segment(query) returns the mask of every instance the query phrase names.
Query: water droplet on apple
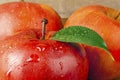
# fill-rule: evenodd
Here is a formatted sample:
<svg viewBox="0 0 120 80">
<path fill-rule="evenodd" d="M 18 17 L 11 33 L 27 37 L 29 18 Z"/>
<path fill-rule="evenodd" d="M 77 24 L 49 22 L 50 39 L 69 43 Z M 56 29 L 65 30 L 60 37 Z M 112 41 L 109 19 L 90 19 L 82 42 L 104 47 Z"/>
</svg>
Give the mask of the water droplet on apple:
<svg viewBox="0 0 120 80">
<path fill-rule="evenodd" d="M 40 60 L 39 56 L 36 54 L 31 54 L 29 58 L 28 57 L 27 62 L 39 62 Z"/>
<path fill-rule="evenodd" d="M 42 51 L 43 50 L 39 47 L 36 47 L 38 51 Z"/>
<path fill-rule="evenodd" d="M 63 48 L 62 46 L 60 46 L 52 48 L 56 51 L 60 51 L 61 52 Z"/>
<path fill-rule="evenodd" d="M 45 51 L 45 48 L 43 46 L 42 51 Z"/>
<path fill-rule="evenodd" d="M 63 73 L 61 76 L 62 77 L 64 77 Z"/>
<path fill-rule="evenodd" d="M 59 49 L 55 47 L 55 50 L 57 50 Z"/>
<path fill-rule="evenodd" d="M 63 67 L 63 63 L 61 62 L 59 62 L 60 68 L 62 71 Z"/>
<path fill-rule="evenodd" d="M 64 47 L 61 46 L 58 48 L 62 49 Z"/>
<path fill-rule="evenodd" d="M 18 23 L 18 27 L 19 26 L 22 24 Z"/>
<path fill-rule="evenodd" d="M 1 54 L 5 52 L 3 51 L 2 49 L 0 52 Z"/>
<path fill-rule="evenodd" d="M 14 13 L 15 11 L 16 10 L 12 9 L 11 12 Z"/>
<path fill-rule="evenodd" d="M 9 50 L 10 49 L 13 47 L 9 46 Z"/>
<path fill-rule="evenodd" d="M 101 32 L 101 35 L 104 36 L 104 32 Z"/>
<path fill-rule="evenodd" d="M 44 46 L 43 48 L 39 47 L 36 47 L 38 51 L 44 51 L 45 50 Z"/>
<path fill-rule="evenodd" d="M 6 76 L 7 74 L 7 79 L 9 80 L 9 77 L 10 79 L 12 69 L 11 68 L 7 71 Z"/>
</svg>

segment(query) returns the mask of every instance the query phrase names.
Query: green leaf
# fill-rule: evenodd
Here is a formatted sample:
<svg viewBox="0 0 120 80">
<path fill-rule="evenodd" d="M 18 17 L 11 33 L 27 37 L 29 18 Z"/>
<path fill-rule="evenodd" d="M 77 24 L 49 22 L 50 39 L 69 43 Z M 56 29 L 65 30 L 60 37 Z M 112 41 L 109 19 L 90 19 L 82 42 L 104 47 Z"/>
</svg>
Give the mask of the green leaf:
<svg viewBox="0 0 120 80">
<path fill-rule="evenodd" d="M 108 52 L 109 52 L 105 42 L 104 41 L 96 32 L 88 28 L 81 26 L 70 26 L 70 27 L 62 29 L 54 34 L 51 39 L 54 40 L 65 42 L 79 43 L 88 45 L 92 46 L 96 46 L 97 47 L 102 48 Z"/>
</svg>

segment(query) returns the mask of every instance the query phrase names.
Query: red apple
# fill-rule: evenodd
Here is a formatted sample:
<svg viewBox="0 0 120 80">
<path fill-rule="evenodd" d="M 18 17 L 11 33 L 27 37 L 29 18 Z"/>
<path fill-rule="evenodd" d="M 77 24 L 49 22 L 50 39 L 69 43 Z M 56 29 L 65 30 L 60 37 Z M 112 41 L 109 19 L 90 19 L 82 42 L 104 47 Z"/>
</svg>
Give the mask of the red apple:
<svg viewBox="0 0 120 80">
<path fill-rule="evenodd" d="M 0 43 L 0 80 L 87 80 L 88 70 L 88 62 L 86 54 L 83 48 L 76 44 L 74 44 L 62 42 L 51 40 L 41 40 L 37 37 L 36 33 L 32 30 L 27 30 L 29 31 L 24 31 L 20 33 L 13 36 L 8 37 L 2 41 Z"/>
<path fill-rule="evenodd" d="M 40 39 L 38 33 L 36 33 L 36 31 L 32 29 L 26 30 L 24 30 L 12 36 L 7 37 L 3 40 L 0 41 L 0 65 L 1 63 L 0 70 L 0 80 L 87 80 L 88 78 L 88 60 L 86 54 L 86 53 L 83 47 L 76 44 L 70 43 L 61 42 L 53 40 L 45 39 L 46 34 L 44 33 L 46 29 L 45 28 L 48 20 L 44 19 L 42 21 L 42 35 Z"/>
<path fill-rule="evenodd" d="M 49 20 L 49 22 L 46 29 L 48 31 L 46 32 L 53 31 L 57 31 L 62 28 L 62 24 L 61 19 L 57 12 L 52 8 L 49 6 L 44 4 L 40 4 L 27 2 L 8 2 L 10 3 L 1 4 L 0 7 L 0 35 L 1 39 L 7 37 L 5 36 L 9 36 L 15 34 L 20 31 L 31 29 L 34 29 L 41 32 L 41 21 L 44 17 L 45 18 Z"/>
<path fill-rule="evenodd" d="M 89 58 L 90 66 L 89 78 L 92 80 L 110 80 L 116 78 L 120 78 L 120 43 L 119 45 L 120 37 L 120 21 L 119 23 L 120 18 L 119 13 L 120 15 L 120 11 L 118 10 L 113 9 L 108 7 L 97 5 L 89 5 L 91 6 L 86 6 L 79 9 L 72 13 L 72 14 L 68 19 L 65 24 L 64 27 L 68 27 L 72 25 L 76 26 L 74 25 L 80 26 L 84 26 L 94 30 L 104 39 L 107 44 L 108 48 L 110 52 L 110 53 L 105 52 L 105 51 L 98 48 L 96 48 L 89 46 L 85 46 L 87 53 Z M 115 60 L 112 59 L 114 58 Z"/>
</svg>

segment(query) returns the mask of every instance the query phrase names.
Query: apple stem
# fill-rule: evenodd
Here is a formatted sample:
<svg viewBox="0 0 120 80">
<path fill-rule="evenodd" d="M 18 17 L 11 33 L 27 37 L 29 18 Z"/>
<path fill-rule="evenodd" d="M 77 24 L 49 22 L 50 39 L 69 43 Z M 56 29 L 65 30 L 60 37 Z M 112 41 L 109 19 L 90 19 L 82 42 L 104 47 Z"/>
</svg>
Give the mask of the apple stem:
<svg viewBox="0 0 120 80">
<path fill-rule="evenodd" d="M 45 39 L 46 26 L 46 25 L 48 22 L 48 20 L 44 18 L 43 17 L 42 24 L 42 37 L 41 38 L 42 40 Z"/>
</svg>

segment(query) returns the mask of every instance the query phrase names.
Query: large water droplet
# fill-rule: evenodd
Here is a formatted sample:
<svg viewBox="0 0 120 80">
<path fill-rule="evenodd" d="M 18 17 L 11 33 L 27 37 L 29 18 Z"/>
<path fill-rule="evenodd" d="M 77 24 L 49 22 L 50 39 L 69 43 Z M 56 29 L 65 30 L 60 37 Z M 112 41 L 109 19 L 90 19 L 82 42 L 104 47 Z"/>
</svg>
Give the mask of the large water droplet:
<svg viewBox="0 0 120 80">
<path fill-rule="evenodd" d="M 40 60 L 39 56 L 36 54 L 31 54 L 29 58 L 28 57 L 27 62 L 39 62 Z"/>
</svg>

